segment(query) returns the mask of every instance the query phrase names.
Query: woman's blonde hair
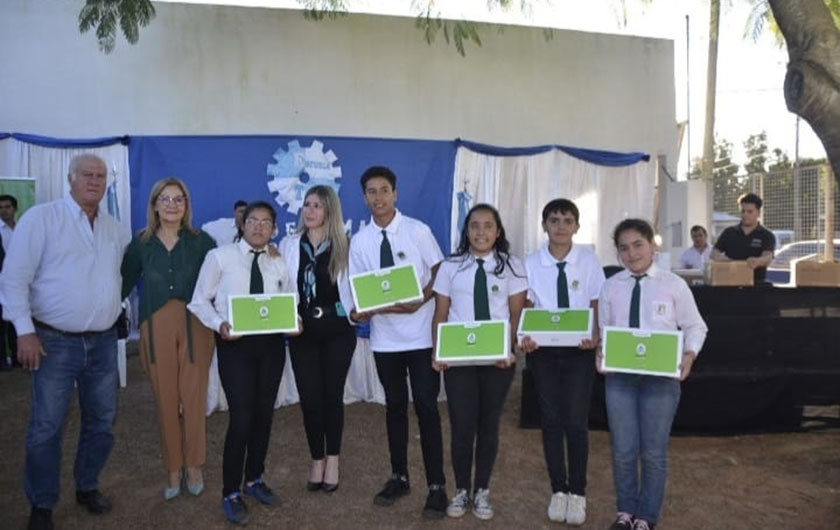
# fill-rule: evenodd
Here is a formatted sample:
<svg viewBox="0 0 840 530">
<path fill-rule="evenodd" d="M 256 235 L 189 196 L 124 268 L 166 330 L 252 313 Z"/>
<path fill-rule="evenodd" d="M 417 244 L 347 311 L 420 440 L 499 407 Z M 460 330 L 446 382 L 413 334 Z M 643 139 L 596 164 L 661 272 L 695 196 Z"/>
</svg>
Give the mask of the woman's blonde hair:
<svg viewBox="0 0 840 530">
<path fill-rule="evenodd" d="M 159 217 L 155 207 L 159 197 L 164 189 L 168 186 L 175 186 L 179 188 L 185 199 L 184 207 L 185 209 L 181 222 L 181 227 L 186 229 L 193 233 L 198 233 L 198 230 L 192 227 L 191 222 L 192 213 L 190 196 L 185 183 L 180 179 L 173 177 L 158 180 L 154 185 L 150 193 L 147 208 L 147 225 L 140 233 L 141 240 L 146 243 L 157 231 L 161 225 Z"/>
<path fill-rule="evenodd" d="M 331 241 L 331 253 L 329 265 L 329 269 L 332 282 L 336 283 L 340 273 L 348 268 L 349 240 L 344 229 L 344 223 L 341 203 L 336 193 L 330 186 L 317 185 L 308 189 L 304 198 L 304 203 L 310 195 L 317 194 L 325 208 L 325 239 Z M 304 233 L 306 229 L 303 219 L 303 210 L 302 208 L 297 229 L 297 233 Z"/>
</svg>

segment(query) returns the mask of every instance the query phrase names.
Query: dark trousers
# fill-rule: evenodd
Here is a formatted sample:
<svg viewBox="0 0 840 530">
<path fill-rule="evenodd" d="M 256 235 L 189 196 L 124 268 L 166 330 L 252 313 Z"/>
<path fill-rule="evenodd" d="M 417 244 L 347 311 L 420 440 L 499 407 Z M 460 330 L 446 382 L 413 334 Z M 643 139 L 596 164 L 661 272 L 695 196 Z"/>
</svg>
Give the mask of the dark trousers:
<svg viewBox="0 0 840 530">
<path fill-rule="evenodd" d="M 450 418 L 452 462 L 457 488 L 471 491 L 471 473 L 475 454 L 475 476 L 472 484 L 475 489 L 487 489 L 498 450 L 499 430 L 500 419 L 505 399 L 513 379 L 515 367 L 503 369 L 492 366 L 464 366 L 450 368 L 443 372 Z"/>
<path fill-rule="evenodd" d="M 560 492 L 585 496 L 589 447 L 588 442 L 588 420 L 592 385 L 595 373 L 593 352 L 572 348 L 541 348 L 527 355 L 527 364 L 532 374 L 539 401 L 544 452 L 553 493 Z M 568 458 L 568 469 L 565 463 Z"/>
<path fill-rule="evenodd" d="M 7 351 L 10 358 L 9 365 L 15 366 L 13 365 L 19 366 L 20 364 L 17 358 L 17 337 L 14 325 L 10 322 L 2 320 L 2 306 L 0 306 L 0 360 L 5 366 Z M 8 350 L 5 348 L 8 343 Z"/>
<path fill-rule="evenodd" d="M 343 398 L 346 379 L 356 344 L 355 332 L 345 319 L 334 317 L 326 317 L 319 319 L 305 319 L 303 334 L 290 340 L 290 355 L 300 400 L 304 424 L 311 457 L 314 461 L 322 459 L 327 455 L 336 455 L 340 454 L 344 417 L 344 407 Z"/>
<path fill-rule="evenodd" d="M 229 342 L 216 335 L 219 375 L 229 406 L 229 423 L 225 440 L 223 458 L 223 496 L 240 490 L 243 478 L 243 461 L 244 465 L 244 477 L 246 482 L 260 478 L 264 470 L 264 463 L 271 431 L 275 402 L 285 362 L 284 336 L 278 334 L 246 336 Z"/>
<path fill-rule="evenodd" d="M 431 368 L 431 348 L 411 351 L 374 353 L 378 376 L 384 388 L 386 400 L 386 422 L 392 470 L 393 473 L 408 477 L 407 453 L 408 437 L 408 388 L 406 374 L 410 379 L 414 407 L 418 419 L 427 485 L 444 485 L 442 437 L 437 399 L 440 391 L 440 375 Z"/>
</svg>

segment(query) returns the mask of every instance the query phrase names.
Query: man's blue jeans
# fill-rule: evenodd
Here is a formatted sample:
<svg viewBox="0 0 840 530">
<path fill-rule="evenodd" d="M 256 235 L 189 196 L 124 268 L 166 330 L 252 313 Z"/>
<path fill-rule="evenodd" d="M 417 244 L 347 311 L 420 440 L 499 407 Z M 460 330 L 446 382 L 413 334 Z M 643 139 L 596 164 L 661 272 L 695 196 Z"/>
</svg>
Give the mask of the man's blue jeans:
<svg viewBox="0 0 840 530">
<path fill-rule="evenodd" d="M 98 476 L 113 446 L 112 428 L 116 413 L 116 393 L 118 382 L 116 332 L 113 328 L 102 332 L 87 333 L 82 336 L 69 336 L 56 331 L 37 328 L 37 335 L 47 356 L 41 358 L 39 370 L 31 372 L 31 407 L 26 439 L 25 492 L 33 507 L 52 509 L 58 501 L 62 434 L 75 382 L 77 386 L 81 413 L 79 442 L 74 468 L 74 476 L 77 490 L 86 491 L 98 488 Z"/>
<path fill-rule="evenodd" d="M 679 381 L 665 377 L 624 374 L 608 374 L 606 378 L 606 400 L 612 448 L 613 471 L 617 502 L 617 511 L 630 513 L 651 523 L 658 522 L 664 499 L 667 474 L 667 452 L 672 421 L 677 409 L 681 390 Z M 639 478 L 639 460 L 641 460 L 641 482 Z"/>
</svg>

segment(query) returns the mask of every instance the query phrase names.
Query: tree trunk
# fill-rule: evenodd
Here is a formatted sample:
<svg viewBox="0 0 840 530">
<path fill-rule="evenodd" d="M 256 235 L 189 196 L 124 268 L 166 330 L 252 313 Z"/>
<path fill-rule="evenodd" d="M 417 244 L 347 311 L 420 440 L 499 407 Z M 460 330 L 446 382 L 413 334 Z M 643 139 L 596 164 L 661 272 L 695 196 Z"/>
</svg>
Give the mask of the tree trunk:
<svg viewBox="0 0 840 530">
<path fill-rule="evenodd" d="M 788 109 L 800 116 L 808 122 L 822 142 L 836 179 L 840 180 L 840 32 L 823 0 L 769 0 L 776 21 L 786 41 L 789 54 L 789 61 L 784 86 L 784 94 Z"/>
<path fill-rule="evenodd" d="M 709 47 L 707 65 L 706 102 L 704 132 L 704 144 L 701 168 L 703 180 L 711 181 L 715 159 L 714 154 L 714 130 L 716 95 L 716 80 L 720 10 L 720 0 L 711 0 L 710 9 Z"/>
</svg>

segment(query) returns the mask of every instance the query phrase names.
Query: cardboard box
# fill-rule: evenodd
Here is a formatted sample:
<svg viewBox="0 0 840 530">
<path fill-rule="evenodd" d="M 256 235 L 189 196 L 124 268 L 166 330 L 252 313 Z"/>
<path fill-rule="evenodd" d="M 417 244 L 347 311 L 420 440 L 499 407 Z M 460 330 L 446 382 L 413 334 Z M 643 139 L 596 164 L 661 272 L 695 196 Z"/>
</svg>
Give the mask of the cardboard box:
<svg viewBox="0 0 840 530">
<path fill-rule="evenodd" d="M 823 287 L 840 287 L 840 261 L 811 261 L 803 259 L 795 261 L 792 265 L 793 281 L 796 286 Z"/>
<path fill-rule="evenodd" d="M 519 322 L 519 326 L 517 336 L 520 341 L 525 335 L 529 336 L 540 346 L 578 346 L 583 339 L 592 339 L 592 323 L 593 317 L 591 309 L 548 309 L 526 308 L 523 312 Z"/>
<path fill-rule="evenodd" d="M 718 262 L 708 261 L 705 273 L 706 284 L 712 286 L 754 286 L 754 272 L 749 267 L 745 261 L 740 261 Z"/>
<path fill-rule="evenodd" d="M 482 365 L 493 364 L 498 361 L 507 359 L 511 348 L 509 324 L 507 321 L 490 321 L 440 323 L 437 330 L 436 361 L 450 365 Z"/>
</svg>

